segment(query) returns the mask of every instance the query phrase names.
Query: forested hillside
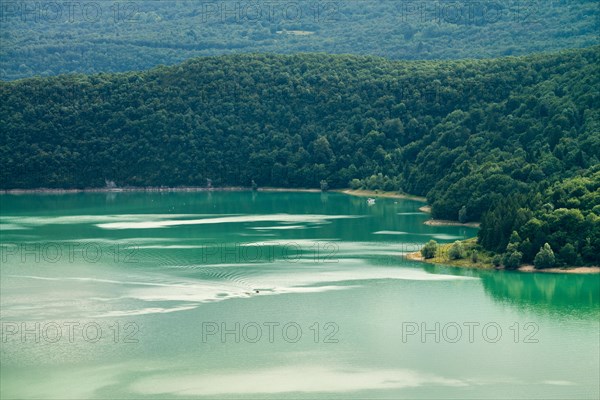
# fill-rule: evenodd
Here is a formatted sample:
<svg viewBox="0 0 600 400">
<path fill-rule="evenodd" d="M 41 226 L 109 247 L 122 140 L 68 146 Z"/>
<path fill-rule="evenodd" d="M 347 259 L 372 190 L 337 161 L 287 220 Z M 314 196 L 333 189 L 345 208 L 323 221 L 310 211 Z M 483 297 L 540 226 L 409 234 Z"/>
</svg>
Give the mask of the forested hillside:
<svg viewBox="0 0 600 400">
<path fill-rule="evenodd" d="M 195 59 L 173 67 L 162 67 L 141 73 L 77 75 L 30 79 L 0 84 L 0 188 L 67 188 L 100 187 L 113 180 L 118 186 L 201 186 L 250 185 L 286 187 L 318 187 L 323 179 L 333 188 L 352 187 L 401 191 L 427 196 L 436 218 L 483 220 L 481 243 L 502 252 L 514 230 L 519 230 L 536 253 L 540 242 L 554 240 L 559 249 L 569 242 L 582 261 L 591 262 L 600 255 L 600 172 L 600 104 L 599 47 L 547 55 L 479 61 L 422 62 L 396 62 L 373 57 L 313 55 L 239 55 Z M 545 236 L 534 236 L 545 229 Z"/>
<path fill-rule="evenodd" d="M 322 52 L 333 54 L 357 54 L 381 56 L 392 59 L 452 59 L 497 57 L 596 45 L 598 41 L 600 11 L 597 0 L 496 0 L 492 1 L 440 0 L 283 1 L 242 1 L 236 0 L 202 1 L 140 0 L 126 1 L 76 2 L 44 0 L 4 1 L 0 8 L 2 27 L 0 31 L 0 79 L 10 80 L 38 75 L 44 76 L 73 72 L 85 73 L 120 72 L 146 69 L 160 64 L 171 65 L 193 57 L 234 53 L 266 52 L 277 53 Z"/>
</svg>

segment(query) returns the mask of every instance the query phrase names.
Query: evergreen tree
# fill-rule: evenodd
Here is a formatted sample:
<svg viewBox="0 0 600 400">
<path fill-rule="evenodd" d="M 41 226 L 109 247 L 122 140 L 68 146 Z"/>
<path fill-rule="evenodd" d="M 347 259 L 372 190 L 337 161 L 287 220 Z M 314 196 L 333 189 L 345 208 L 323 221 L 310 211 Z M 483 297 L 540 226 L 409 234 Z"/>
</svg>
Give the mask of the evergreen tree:
<svg viewBox="0 0 600 400">
<path fill-rule="evenodd" d="M 463 205 L 459 211 L 458 218 L 459 222 L 461 223 L 465 223 L 468 221 L 467 210 L 466 206 Z"/>
<path fill-rule="evenodd" d="M 540 250 L 535 257 L 534 262 L 535 268 L 540 269 L 555 267 L 554 266 L 556 262 L 554 253 L 550 245 L 547 242 Z"/>
</svg>

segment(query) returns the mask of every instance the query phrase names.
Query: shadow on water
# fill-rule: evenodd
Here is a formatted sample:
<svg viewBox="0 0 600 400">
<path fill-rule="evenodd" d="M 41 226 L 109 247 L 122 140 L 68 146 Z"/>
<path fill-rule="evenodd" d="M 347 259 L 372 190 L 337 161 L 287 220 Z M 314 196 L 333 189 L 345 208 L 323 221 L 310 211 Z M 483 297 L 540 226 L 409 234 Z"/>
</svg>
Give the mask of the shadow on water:
<svg viewBox="0 0 600 400">
<path fill-rule="evenodd" d="M 487 271 L 450 267 L 427 265 L 424 269 L 431 273 L 440 273 L 480 278 L 485 293 L 494 301 L 524 310 L 547 314 L 576 315 L 582 317 L 592 317 L 597 318 L 600 313 L 600 275 L 573 274 L 530 273 L 507 271 Z"/>
<path fill-rule="evenodd" d="M 528 273 L 494 271 L 481 274 L 482 283 L 485 291 L 492 299 L 519 307 L 528 307 L 540 312 L 575 313 L 582 316 L 598 315 L 600 303 L 600 275 L 579 275 Z"/>
</svg>

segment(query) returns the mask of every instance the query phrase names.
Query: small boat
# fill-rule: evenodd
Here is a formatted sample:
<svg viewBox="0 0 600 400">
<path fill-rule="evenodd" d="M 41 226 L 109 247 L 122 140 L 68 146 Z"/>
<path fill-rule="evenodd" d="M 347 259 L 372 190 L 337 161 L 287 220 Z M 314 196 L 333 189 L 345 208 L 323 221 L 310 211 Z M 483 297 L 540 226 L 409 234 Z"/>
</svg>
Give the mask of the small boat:
<svg viewBox="0 0 600 400">
<path fill-rule="evenodd" d="M 368 205 L 375 205 L 375 199 L 371 198 L 370 197 L 367 201 Z"/>
</svg>

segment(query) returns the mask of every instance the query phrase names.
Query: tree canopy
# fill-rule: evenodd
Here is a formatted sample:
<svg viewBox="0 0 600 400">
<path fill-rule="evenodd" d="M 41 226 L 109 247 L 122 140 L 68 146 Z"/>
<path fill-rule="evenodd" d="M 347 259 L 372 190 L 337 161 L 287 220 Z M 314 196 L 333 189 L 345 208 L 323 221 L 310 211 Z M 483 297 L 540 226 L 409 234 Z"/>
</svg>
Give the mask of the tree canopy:
<svg viewBox="0 0 600 400">
<path fill-rule="evenodd" d="M 476 1 L 468 0 L 436 1 L 376 0 L 346 1 L 258 1 L 222 0 L 216 1 L 176 0 L 151 0 L 87 2 L 40 1 L 4 1 L 0 10 L 2 25 L 0 32 L 0 79 L 9 80 L 35 76 L 45 76 L 76 72 L 80 73 L 117 72 L 147 69 L 161 64 L 172 65 L 194 57 L 238 53 L 274 53 L 323 52 L 331 54 L 356 54 L 382 56 L 391 59 L 444 59 L 487 58 L 598 45 L 598 20 L 600 13 L 596 0 L 512 1 Z"/>
</svg>

